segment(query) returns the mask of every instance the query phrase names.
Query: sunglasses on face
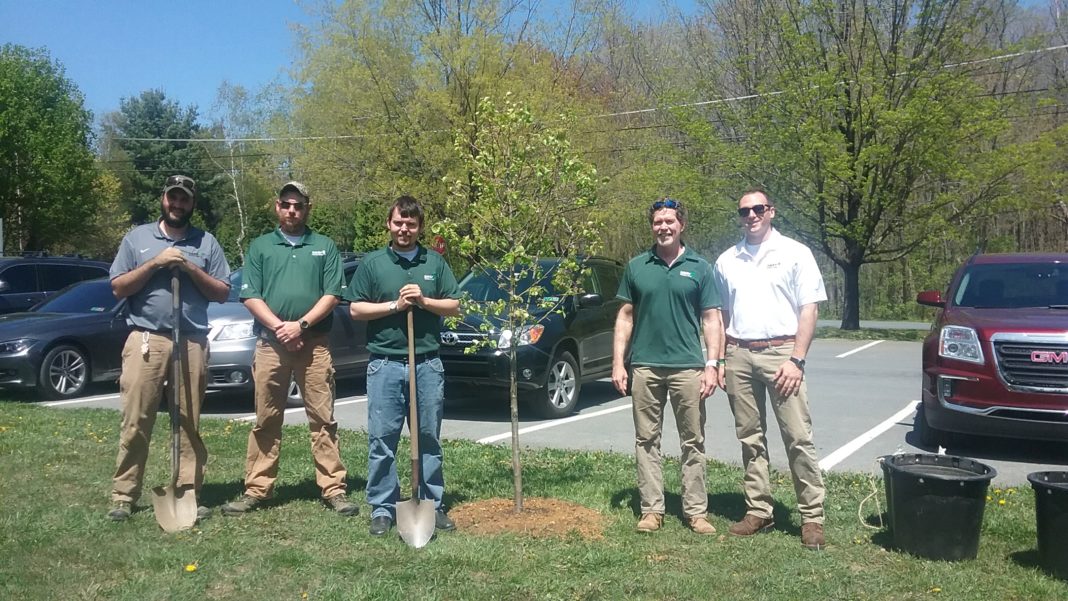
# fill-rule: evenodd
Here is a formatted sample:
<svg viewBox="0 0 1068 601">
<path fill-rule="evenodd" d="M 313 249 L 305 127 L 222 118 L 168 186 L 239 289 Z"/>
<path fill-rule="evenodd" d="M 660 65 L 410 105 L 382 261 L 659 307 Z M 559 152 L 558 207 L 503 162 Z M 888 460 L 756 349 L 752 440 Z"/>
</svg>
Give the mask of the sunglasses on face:
<svg viewBox="0 0 1068 601">
<path fill-rule="evenodd" d="M 659 210 L 664 208 L 671 209 L 677 209 L 682 206 L 681 201 L 677 201 L 673 199 L 666 199 L 662 200 L 655 201 L 652 205 L 653 210 Z"/>
<path fill-rule="evenodd" d="M 279 207 L 283 210 L 293 209 L 297 211 L 302 211 L 306 209 L 308 205 L 306 203 L 298 202 L 278 202 Z"/>
<path fill-rule="evenodd" d="M 742 207 L 737 209 L 738 215 L 743 218 L 747 217 L 750 213 L 750 211 L 758 217 L 763 216 L 771 208 L 771 205 L 765 204 L 758 204 L 750 207 Z"/>
</svg>

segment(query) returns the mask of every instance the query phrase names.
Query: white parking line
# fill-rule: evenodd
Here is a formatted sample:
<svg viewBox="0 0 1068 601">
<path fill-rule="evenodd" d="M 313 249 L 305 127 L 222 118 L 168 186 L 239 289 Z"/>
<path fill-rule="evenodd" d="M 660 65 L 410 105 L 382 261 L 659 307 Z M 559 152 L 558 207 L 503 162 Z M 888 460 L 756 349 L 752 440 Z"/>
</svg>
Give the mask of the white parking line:
<svg viewBox="0 0 1068 601">
<path fill-rule="evenodd" d="M 822 470 L 828 470 L 847 458 L 875 438 L 892 427 L 906 417 L 915 411 L 920 401 L 911 401 L 906 407 L 883 422 L 831 453 L 818 463 Z"/>
<path fill-rule="evenodd" d="M 348 399 L 334 402 L 334 407 L 365 402 L 367 401 L 367 396 L 360 396 L 358 397 L 352 397 Z M 286 415 L 297 413 L 303 413 L 305 410 L 303 406 L 284 410 L 283 414 Z M 233 418 L 234 421 L 254 421 L 256 418 L 256 413 L 244 416 Z"/>
<path fill-rule="evenodd" d="M 519 434 L 524 434 L 563 425 L 624 410 L 631 408 L 631 402 L 627 402 L 626 404 L 585 414 L 578 415 L 552 421 L 525 428 L 519 429 Z M 505 433 L 491 436 L 480 439 L 476 442 L 483 444 L 493 443 L 511 437 L 511 431 Z"/>
<path fill-rule="evenodd" d="M 101 395 L 70 400 L 62 401 L 58 401 L 43 403 L 42 406 L 47 407 L 55 407 L 67 405 L 86 403 L 104 400 L 111 400 L 120 398 L 118 393 L 112 393 L 114 394 Z"/>
<path fill-rule="evenodd" d="M 835 358 L 843 358 L 867 349 L 872 347 L 885 341 L 883 340 L 876 340 L 855 349 L 846 352 L 836 356 Z"/>
</svg>

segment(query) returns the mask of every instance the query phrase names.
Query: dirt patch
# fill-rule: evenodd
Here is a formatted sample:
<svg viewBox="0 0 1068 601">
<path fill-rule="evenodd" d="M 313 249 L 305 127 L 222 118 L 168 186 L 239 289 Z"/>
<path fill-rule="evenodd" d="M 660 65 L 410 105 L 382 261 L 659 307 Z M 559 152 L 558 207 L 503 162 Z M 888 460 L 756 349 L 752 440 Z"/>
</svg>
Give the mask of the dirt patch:
<svg viewBox="0 0 1068 601">
<path fill-rule="evenodd" d="M 456 523 L 458 529 L 464 532 L 485 535 L 505 533 L 516 533 L 538 538 L 561 537 L 576 535 L 585 539 L 603 539 L 605 517 L 593 510 L 571 502 L 549 498 L 525 498 L 522 512 L 516 513 L 513 499 L 495 498 L 466 503 L 456 507 L 448 513 Z"/>
</svg>

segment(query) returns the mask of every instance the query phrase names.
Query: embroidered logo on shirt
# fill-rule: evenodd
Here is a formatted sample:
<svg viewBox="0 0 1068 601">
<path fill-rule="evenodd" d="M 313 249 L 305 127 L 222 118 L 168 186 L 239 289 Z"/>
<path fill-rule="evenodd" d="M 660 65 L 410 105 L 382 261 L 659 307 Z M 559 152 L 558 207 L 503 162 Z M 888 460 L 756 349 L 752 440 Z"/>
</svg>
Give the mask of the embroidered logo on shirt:
<svg viewBox="0 0 1068 601">
<path fill-rule="evenodd" d="M 312 256 L 325 256 L 326 252 L 325 250 L 315 250 L 311 252 Z"/>
<path fill-rule="evenodd" d="M 679 272 L 682 277 L 692 278 L 693 276 L 692 272 L 686 271 L 681 271 Z"/>
<path fill-rule="evenodd" d="M 241 289 L 244 290 L 248 288 L 249 286 L 250 285 L 246 283 L 242 283 Z"/>
<path fill-rule="evenodd" d="M 435 278 L 434 275 L 430 274 L 425 274 L 424 276 L 424 280 L 429 281 L 434 281 Z"/>
<path fill-rule="evenodd" d="M 143 248 L 145 249 L 141 249 L 139 252 L 143 254 L 144 253 L 150 249 L 148 248 Z"/>
</svg>

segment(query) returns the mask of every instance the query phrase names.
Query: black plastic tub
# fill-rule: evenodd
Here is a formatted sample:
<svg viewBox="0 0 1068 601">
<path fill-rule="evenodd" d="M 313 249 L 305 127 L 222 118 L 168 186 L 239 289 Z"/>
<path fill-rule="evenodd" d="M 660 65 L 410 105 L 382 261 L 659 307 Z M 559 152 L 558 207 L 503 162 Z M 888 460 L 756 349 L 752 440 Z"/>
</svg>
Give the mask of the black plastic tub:
<svg viewBox="0 0 1068 601">
<path fill-rule="evenodd" d="M 1041 564 L 1049 571 L 1062 579 L 1068 579 L 1068 471 L 1045 471 L 1028 474 L 1028 480 L 1035 492 L 1036 502 L 1036 517 L 1038 548 Z"/>
<path fill-rule="evenodd" d="M 924 558 L 950 561 L 973 559 L 977 556 L 988 486 L 997 473 L 994 468 L 974 460 L 948 455 L 918 454 L 900 454 L 881 457 L 880 461 L 884 473 L 890 532 L 896 549 Z"/>
</svg>

